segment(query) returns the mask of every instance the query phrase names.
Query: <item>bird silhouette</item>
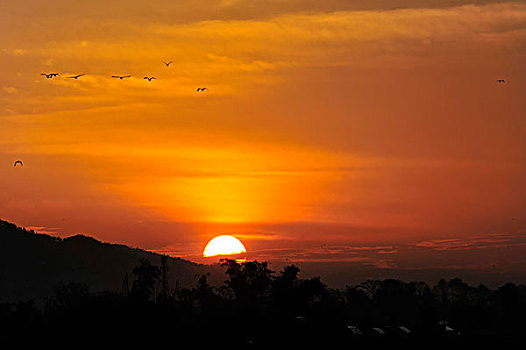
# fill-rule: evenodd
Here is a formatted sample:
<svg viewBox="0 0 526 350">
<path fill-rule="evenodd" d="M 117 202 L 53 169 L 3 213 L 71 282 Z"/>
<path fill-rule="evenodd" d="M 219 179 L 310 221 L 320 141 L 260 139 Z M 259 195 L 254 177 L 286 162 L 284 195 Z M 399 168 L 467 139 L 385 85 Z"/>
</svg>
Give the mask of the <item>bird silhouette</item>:
<svg viewBox="0 0 526 350">
<path fill-rule="evenodd" d="M 80 77 L 86 75 L 84 74 L 78 74 L 80 75 L 70 76 L 66 78 L 74 79 L 78 79 Z"/>
<path fill-rule="evenodd" d="M 200 91 L 202 91 L 209 90 L 205 87 L 201 87 L 197 88 L 198 93 Z"/>
<path fill-rule="evenodd" d="M 123 80 L 124 78 L 128 78 L 132 76 L 128 75 L 124 76 L 119 76 L 115 75 L 111 77 L 114 78 L 120 78 L 118 79 Z"/>
<path fill-rule="evenodd" d="M 16 162 L 15 160 L 14 167 L 18 166 L 16 165 L 19 164 L 22 166 L 23 166 L 23 165 L 22 161 L 18 160 Z"/>
<path fill-rule="evenodd" d="M 172 61 L 167 62 L 163 61 L 163 62 L 167 68 L 168 67 L 169 67 L 170 64 L 174 62 Z"/>
<path fill-rule="evenodd" d="M 53 73 L 45 74 L 47 73 L 42 73 L 40 74 L 47 77 L 45 78 L 52 79 L 54 77 L 60 75 L 57 73 Z"/>
<path fill-rule="evenodd" d="M 144 77 L 144 79 L 148 79 L 146 80 L 151 81 L 153 79 L 157 79 L 154 77 Z"/>
<path fill-rule="evenodd" d="M 503 79 L 499 79 L 495 81 L 498 83 L 505 83 L 505 80 Z"/>
</svg>

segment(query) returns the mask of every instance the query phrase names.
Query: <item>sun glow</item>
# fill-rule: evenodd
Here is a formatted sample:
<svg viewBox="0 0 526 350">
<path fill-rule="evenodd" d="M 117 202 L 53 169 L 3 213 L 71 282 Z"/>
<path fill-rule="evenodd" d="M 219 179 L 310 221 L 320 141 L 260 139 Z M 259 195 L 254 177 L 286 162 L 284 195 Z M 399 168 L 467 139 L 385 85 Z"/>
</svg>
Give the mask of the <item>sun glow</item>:
<svg viewBox="0 0 526 350">
<path fill-rule="evenodd" d="M 205 248 L 203 252 L 203 257 L 209 257 L 221 255 L 233 255 L 237 254 L 246 253 L 246 249 L 240 240 L 232 236 L 228 235 L 222 235 L 216 237 L 209 241 Z"/>
</svg>

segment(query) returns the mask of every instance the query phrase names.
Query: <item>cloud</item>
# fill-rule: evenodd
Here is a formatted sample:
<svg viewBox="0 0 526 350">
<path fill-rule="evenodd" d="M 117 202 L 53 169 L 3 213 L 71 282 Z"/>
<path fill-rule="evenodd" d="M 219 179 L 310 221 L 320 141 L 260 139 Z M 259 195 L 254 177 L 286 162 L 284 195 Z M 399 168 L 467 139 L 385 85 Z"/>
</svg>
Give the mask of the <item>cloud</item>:
<svg viewBox="0 0 526 350">
<path fill-rule="evenodd" d="M 439 9 L 404 9 L 384 11 L 342 11 L 330 13 L 306 14 L 291 14 L 274 17 L 267 20 L 232 20 L 228 21 L 216 20 L 180 25 L 161 25 L 153 29 L 154 33 L 170 36 L 179 40 L 189 40 L 210 43 L 212 47 L 226 43 L 236 43 L 236 50 L 239 55 L 244 51 L 254 52 L 271 51 L 283 61 L 292 61 L 296 63 L 315 63 L 324 58 L 323 63 L 328 64 L 327 55 L 334 55 L 332 63 L 344 63 L 337 60 L 361 51 L 363 55 L 363 49 L 381 51 L 391 54 L 403 54 L 408 57 L 407 49 L 418 52 L 418 47 L 424 43 L 441 42 L 445 43 L 452 40 L 456 43 L 466 41 L 471 46 L 492 34 L 518 33 L 519 39 L 526 23 L 526 3 L 507 3 L 477 6 L 471 5 Z M 303 49 L 308 45 L 310 49 L 308 55 L 303 55 Z M 345 63 L 352 65 L 353 61 Z M 380 46 L 375 45 L 382 42 Z"/>
<path fill-rule="evenodd" d="M 245 95 L 256 85 L 262 89 L 280 85 L 292 74 L 317 67 L 410 68 L 417 66 L 434 65 L 438 58 L 445 66 L 454 61 L 457 66 L 462 53 L 468 50 L 483 60 L 487 57 L 476 53 L 482 48 L 493 55 L 500 49 L 512 50 L 512 57 L 525 55 L 524 45 L 526 32 L 526 3 L 518 2 L 442 7 L 436 2 L 428 2 L 429 8 L 422 8 L 415 2 L 411 3 L 415 8 L 377 10 L 375 6 L 360 11 L 349 9 L 341 2 L 332 2 L 332 11 L 323 10 L 302 12 L 298 2 L 276 1 L 277 6 L 291 6 L 292 12 L 278 13 L 263 18 L 199 20 L 181 23 L 160 20 L 146 23 L 122 19 L 88 18 L 81 21 L 66 19 L 62 22 L 48 22 L 44 28 L 49 38 L 25 42 L 28 48 L 20 49 L 18 40 L 7 41 L 4 51 L 10 55 L 30 56 L 41 64 L 24 73 L 39 78 L 36 83 L 12 76 L 26 93 L 2 103 L 4 109 L 24 111 L 32 108 L 39 112 L 69 108 L 82 108 L 95 104 L 132 104 L 139 100 L 151 106 L 158 104 L 177 106 L 190 99 L 200 103 L 203 99 L 212 100 Z M 38 75 L 43 70 L 60 69 L 63 74 L 88 73 L 82 80 L 74 82 L 62 79 L 43 81 Z M 206 96 L 195 94 L 195 87 L 204 82 L 213 93 Z M 125 82 L 108 79 L 111 75 L 124 72 L 135 77 Z M 62 29 L 67 22 L 73 29 L 67 32 L 81 32 L 82 36 L 68 37 Z M 28 66 L 23 61 L 12 61 L 12 73 Z M 145 74 L 157 76 L 159 80 L 147 85 L 142 78 Z M 257 3 L 234 2 L 228 8 L 253 6 Z M 160 61 L 168 58 L 175 61 L 168 71 Z M 462 2 L 449 1 L 451 6 Z M 50 90 L 49 85 L 59 87 Z"/>
<path fill-rule="evenodd" d="M 10 86 L 2 86 L 2 90 L 6 93 L 10 95 L 15 94 L 19 91 L 17 88 Z"/>
<path fill-rule="evenodd" d="M 18 48 L 14 48 L 16 49 L 7 49 L 1 50 L 5 53 L 15 56 L 22 56 L 27 54 L 28 52 L 27 50 Z"/>
<path fill-rule="evenodd" d="M 249 233 L 239 233 L 235 235 L 238 238 L 242 240 L 248 240 L 252 241 L 257 240 L 265 240 L 270 241 L 280 240 L 284 240 L 288 239 L 285 237 L 281 237 L 275 234 L 264 233 L 256 232 L 252 233 L 248 232 Z"/>
<path fill-rule="evenodd" d="M 526 233 L 519 232 L 514 234 L 508 233 L 502 233 L 488 234 L 475 237 L 463 238 L 440 239 L 424 241 L 416 243 L 415 247 L 423 249 L 428 249 L 436 251 L 456 251 L 480 249 L 496 249 L 510 247 L 526 246 Z"/>
<path fill-rule="evenodd" d="M 38 226 L 26 226 L 26 229 L 30 230 L 34 230 L 36 232 L 41 234 L 45 234 L 55 236 L 60 234 L 61 228 L 54 227 Z"/>
</svg>

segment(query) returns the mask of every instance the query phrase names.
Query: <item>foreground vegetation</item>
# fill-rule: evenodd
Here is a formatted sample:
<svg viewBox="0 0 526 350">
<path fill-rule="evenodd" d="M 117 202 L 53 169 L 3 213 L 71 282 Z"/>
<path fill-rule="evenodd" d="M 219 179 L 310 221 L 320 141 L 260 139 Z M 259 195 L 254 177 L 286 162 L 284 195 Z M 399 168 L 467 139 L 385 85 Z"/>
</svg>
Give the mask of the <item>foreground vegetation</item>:
<svg viewBox="0 0 526 350">
<path fill-rule="evenodd" d="M 433 287 L 423 282 L 405 282 L 397 280 L 369 280 L 341 291 L 330 289 L 318 278 L 302 279 L 298 277 L 299 268 L 293 265 L 285 266 L 281 272 L 270 271 L 267 263 L 254 261 L 239 264 L 233 260 L 222 260 L 226 273 L 226 281 L 220 286 L 212 288 L 206 275 L 197 276 L 194 288 L 167 288 L 163 283 L 163 269 L 143 259 L 133 271 L 133 278 L 124 277 L 122 292 L 90 292 L 88 286 L 74 283 L 57 285 L 54 295 L 39 307 L 32 301 L 0 304 L 0 319 L 2 329 L 30 329 L 47 332 L 58 329 L 62 332 L 99 334 L 106 333 L 137 336 L 154 334 L 176 336 L 178 341 L 197 341 L 213 344 L 229 335 L 229 342 L 252 344 L 270 344 L 278 339 L 287 339 L 292 344 L 300 343 L 354 341 L 412 338 L 477 337 L 499 336 L 510 337 L 521 336 L 526 329 L 526 287 L 508 283 L 493 291 L 483 286 L 471 287 L 459 279 L 441 280 Z"/>
</svg>

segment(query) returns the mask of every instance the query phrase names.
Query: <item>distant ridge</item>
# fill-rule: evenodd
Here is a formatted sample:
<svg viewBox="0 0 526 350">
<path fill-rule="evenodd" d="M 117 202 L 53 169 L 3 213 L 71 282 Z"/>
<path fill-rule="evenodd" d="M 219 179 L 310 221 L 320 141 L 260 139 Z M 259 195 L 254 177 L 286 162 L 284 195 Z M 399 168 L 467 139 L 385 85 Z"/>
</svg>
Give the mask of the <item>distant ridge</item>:
<svg viewBox="0 0 526 350">
<path fill-rule="evenodd" d="M 52 294 L 55 286 L 59 283 L 77 282 L 86 284 L 93 291 L 111 290 L 120 292 L 126 272 L 129 276 L 130 284 L 133 279 L 132 269 L 139 264 L 140 259 L 148 259 L 153 265 L 160 265 L 161 255 L 120 244 L 104 243 L 86 235 L 76 235 L 63 239 L 25 229 L 0 219 L 0 302 L 34 299 L 40 302 Z M 167 262 L 169 267 L 168 276 L 169 288 L 188 287 L 196 283 L 196 276 L 211 272 L 211 282 L 221 283 L 224 277 L 219 266 L 209 266 L 197 264 L 180 258 L 168 257 Z"/>
</svg>

